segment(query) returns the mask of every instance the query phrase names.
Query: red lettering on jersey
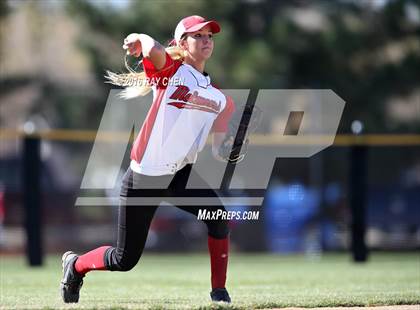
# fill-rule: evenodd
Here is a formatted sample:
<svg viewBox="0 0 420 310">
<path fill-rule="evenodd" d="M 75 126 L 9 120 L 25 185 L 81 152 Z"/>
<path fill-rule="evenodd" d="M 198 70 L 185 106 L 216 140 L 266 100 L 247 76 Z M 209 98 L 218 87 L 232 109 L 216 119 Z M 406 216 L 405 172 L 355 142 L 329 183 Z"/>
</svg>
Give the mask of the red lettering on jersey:
<svg viewBox="0 0 420 310">
<path fill-rule="evenodd" d="M 186 86 L 181 85 L 179 86 L 178 86 L 174 93 L 171 95 L 169 99 L 180 100 L 185 101 L 187 101 L 183 99 L 186 94 L 188 94 L 189 90 L 190 89 Z"/>
<path fill-rule="evenodd" d="M 177 100 L 190 103 L 191 104 L 183 105 L 168 103 L 169 104 L 175 106 L 179 108 L 183 108 L 196 109 L 209 112 L 218 113 L 221 107 L 221 102 L 217 102 L 213 100 L 200 96 L 197 91 L 190 93 L 188 87 L 182 85 L 178 86 L 174 93 L 170 97 L 169 99 Z"/>
</svg>

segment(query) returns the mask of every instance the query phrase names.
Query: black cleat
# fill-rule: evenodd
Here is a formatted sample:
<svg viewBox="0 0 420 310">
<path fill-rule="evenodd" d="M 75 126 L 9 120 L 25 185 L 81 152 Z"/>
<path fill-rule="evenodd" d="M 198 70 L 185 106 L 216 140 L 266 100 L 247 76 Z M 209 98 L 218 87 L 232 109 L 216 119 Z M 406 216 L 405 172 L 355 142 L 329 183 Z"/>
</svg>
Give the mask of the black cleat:
<svg viewBox="0 0 420 310">
<path fill-rule="evenodd" d="M 230 297 L 226 289 L 224 288 L 216 288 L 211 291 L 210 294 L 212 301 L 219 302 L 223 302 L 230 303 L 231 301 Z"/>
<path fill-rule="evenodd" d="M 67 251 L 69 252 L 64 253 L 62 257 L 63 277 L 60 286 L 61 295 L 65 303 L 77 303 L 79 300 L 79 292 L 83 284 L 83 276 L 77 273 L 74 268 L 74 264 L 78 256 L 72 251 Z"/>
</svg>

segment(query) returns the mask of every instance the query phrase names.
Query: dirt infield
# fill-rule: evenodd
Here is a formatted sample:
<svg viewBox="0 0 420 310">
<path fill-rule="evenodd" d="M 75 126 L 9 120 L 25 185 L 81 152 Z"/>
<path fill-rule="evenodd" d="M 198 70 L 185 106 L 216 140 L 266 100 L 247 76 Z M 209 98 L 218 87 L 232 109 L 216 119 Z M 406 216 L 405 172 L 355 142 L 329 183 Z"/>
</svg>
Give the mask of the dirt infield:
<svg viewBox="0 0 420 310">
<path fill-rule="evenodd" d="M 311 308 L 296 308 L 294 307 L 290 308 L 272 309 L 275 310 L 420 310 L 420 305 L 396 305 L 392 306 L 386 306 L 364 307 L 333 307 Z"/>
</svg>

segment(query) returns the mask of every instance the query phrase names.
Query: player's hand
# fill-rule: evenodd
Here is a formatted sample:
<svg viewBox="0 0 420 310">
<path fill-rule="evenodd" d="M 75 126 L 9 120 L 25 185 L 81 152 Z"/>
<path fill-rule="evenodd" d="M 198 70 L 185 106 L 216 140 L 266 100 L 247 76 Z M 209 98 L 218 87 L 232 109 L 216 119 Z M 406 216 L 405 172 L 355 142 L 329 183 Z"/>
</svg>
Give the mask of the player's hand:
<svg viewBox="0 0 420 310">
<path fill-rule="evenodd" d="M 140 35 L 137 33 L 130 33 L 124 40 L 123 49 L 127 50 L 127 54 L 133 56 L 138 57 L 140 56 L 142 52 L 142 48 L 140 39 Z"/>
</svg>

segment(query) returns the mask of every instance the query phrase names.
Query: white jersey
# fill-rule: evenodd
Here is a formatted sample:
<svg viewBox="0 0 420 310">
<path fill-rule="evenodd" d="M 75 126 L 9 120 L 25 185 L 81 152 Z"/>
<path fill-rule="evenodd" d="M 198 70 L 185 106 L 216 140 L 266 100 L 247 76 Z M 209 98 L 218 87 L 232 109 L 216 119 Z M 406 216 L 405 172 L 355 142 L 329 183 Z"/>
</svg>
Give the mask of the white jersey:
<svg viewBox="0 0 420 310">
<path fill-rule="evenodd" d="M 210 132 L 227 132 L 228 123 L 235 108 L 232 100 L 228 98 L 219 90 L 211 85 L 209 76 L 200 72 L 190 65 L 172 59 L 167 53 L 165 67 L 157 71 L 149 59 L 143 58 L 144 72 L 153 84 L 153 102 L 134 144 L 131 153 L 131 169 L 138 173 L 153 176 L 173 174 L 189 163 L 194 163 L 197 159 L 197 155 L 204 147 Z M 173 82 L 178 81 L 181 83 L 168 83 L 168 78 Z"/>
</svg>

